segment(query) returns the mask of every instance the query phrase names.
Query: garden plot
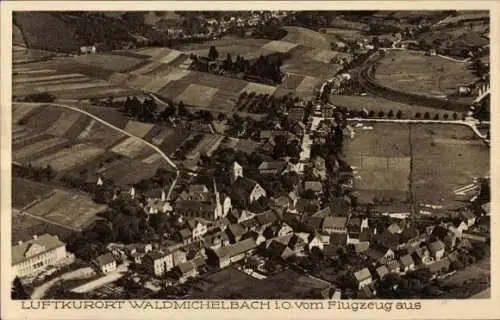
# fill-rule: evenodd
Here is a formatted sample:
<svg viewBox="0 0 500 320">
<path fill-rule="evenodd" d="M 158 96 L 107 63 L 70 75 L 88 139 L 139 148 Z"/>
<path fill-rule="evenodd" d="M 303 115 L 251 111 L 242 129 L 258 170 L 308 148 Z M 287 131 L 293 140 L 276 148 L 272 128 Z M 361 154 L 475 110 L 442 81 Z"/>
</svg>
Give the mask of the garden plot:
<svg viewBox="0 0 500 320">
<path fill-rule="evenodd" d="M 56 136 L 64 136 L 67 131 L 75 124 L 80 117 L 84 117 L 79 113 L 72 110 L 64 110 L 60 116 L 60 118 L 52 124 L 52 126 L 47 129 L 45 133 Z"/>
<path fill-rule="evenodd" d="M 86 161 L 90 161 L 106 151 L 104 149 L 91 146 L 83 144 L 78 144 L 69 148 L 65 148 L 49 155 L 38 159 L 32 162 L 33 165 L 39 167 L 45 167 L 49 165 L 57 171 L 67 170 L 86 162 Z"/>
<path fill-rule="evenodd" d="M 47 152 L 55 150 L 58 150 L 67 144 L 68 144 L 68 140 L 60 137 L 55 137 L 47 136 L 46 139 L 30 144 L 13 152 L 12 157 L 14 161 L 24 162 L 32 158 L 37 158 Z"/>
<path fill-rule="evenodd" d="M 176 101 L 183 101 L 185 104 L 194 106 L 207 107 L 209 106 L 212 99 L 218 89 L 206 86 L 195 84 L 190 84 L 183 93 L 176 98 Z"/>
<path fill-rule="evenodd" d="M 24 118 L 36 110 L 40 106 L 25 104 L 19 104 L 17 103 L 12 105 L 12 124 L 16 124 Z"/>
<path fill-rule="evenodd" d="M 42 201 L 26 210 L 29 214 L 36 216 L 57 224 L 65 226 L 74 230 L 82 230 L 96 219 L 96 214 L 106 209 L 107 205 L 100 205 L 95 203 L 87 196 L 64 191 L 60 190 L 56 190 L 52 196 Z"/>
<path fill-rule="evenodd" d="M 285 41 L 281 41 L 277 40 L 278 41 L 271 41 L 262 46 L 263 49 L 271 51 L 285 53 L 296 47 L 298 44 Z"/>
<path fill-rule="evenodd" d="M 266 94 L 273 95 L 277 88 L 277 87 L 272 86 L 258 83 L 250 82 L 245 86 L 245 88 L 240 91 L 240 93 L 245 92 L 249 93 L 254 92 L 257 94 Z"/>
<path fill-rule="evenodd" d="M 132 120 L 127 123 L 127 124 L 124 129 L 127 132 L 135 136 L 142 138 L 152 129 L 153 125 L 154 124 L 150 124 Z"/>
<path fill-rule="evenodd" d="M 129 157 L 133 158 L 137 157 L 150 149 L 150 147 L 138 138 L 132 137 L 128 137 L 123 141 L 112 148 L 111 151 Z"/>
</svg>

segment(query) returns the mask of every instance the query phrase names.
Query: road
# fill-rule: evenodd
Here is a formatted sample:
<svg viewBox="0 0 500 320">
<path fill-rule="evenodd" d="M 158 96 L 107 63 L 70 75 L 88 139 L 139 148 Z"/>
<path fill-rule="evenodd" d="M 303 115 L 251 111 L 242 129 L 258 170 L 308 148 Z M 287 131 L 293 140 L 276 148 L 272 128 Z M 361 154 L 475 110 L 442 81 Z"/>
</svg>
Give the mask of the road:
<svg viewBox="0 0 500 320">
<path fill-rule="evenodd" d="M 30 299 L 40 299 L 44 297 L 49 288 L 59 281 L 62 280 L 80 279 L 90 275 L 93 272 L 91 268 L 85 267 L 86 268 L 81 268 L 77 270 L 68 272 L 45 283 L 36 288 L 31 295 Z"/>
<path fill-rule="evenodd" d="M 23 102 L 23 104 L 29 104 L 41 106 L 43 105 L 50 106 L 59 107 L 72 110 L 84 114 L 105 125 L 123 134 L 136 139 L 147 145 L 153 149 L 161 155 L 165 161 L 177 171 L 176 177 L 173 182 L 171 186 L 167 195 L 167 201 L 169 198 L 171 193 L 174 188 L 178 178 L 180 174 L 180 172 L 175 163 L 160 149 L 155 145 L 145 140 L 111 124 L 95 115 L 79 108 L 64 104 L 56 103 L 37 103 L 35 102 L 31 103 Z M 13 104 L 18 104 L 20 103 L 13 102 Z"/>
</svg>

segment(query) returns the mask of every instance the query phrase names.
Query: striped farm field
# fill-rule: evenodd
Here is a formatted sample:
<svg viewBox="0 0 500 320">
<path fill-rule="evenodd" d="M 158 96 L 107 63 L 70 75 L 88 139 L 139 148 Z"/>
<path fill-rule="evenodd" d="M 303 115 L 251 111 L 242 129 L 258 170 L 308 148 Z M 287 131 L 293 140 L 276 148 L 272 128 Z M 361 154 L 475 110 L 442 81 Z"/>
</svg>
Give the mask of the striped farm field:
<svg viewBox="0 0 500 320">
<path fill-rule="evenodd" d="M 150 124 L 132 120 L 127 123 L 127 124 L 124 129 L 127 132 L 135 136 L 142 138 L 152 129 L 153 125 L 154 124 Z"/>
<path fill-rule="evenodd" d="M 218 89 L 206 86 L 195 84 L 190 84 L 183 93 L 177 96 L 176 101 L 182 101 L 186 104 L 195 106 L 208 107 L 213 97 Z"/>
<path fill-rule="evenodd" d="M 69 140 L 59 137 L 52 137 L 47 135 L 45 139 L 36 142 L 28 145 L 15 151 L 12 155 L 14 161 L 22 162 L 29 161 L 29 159 L 35 159 L 47 152 L 59 150 L 69 143 Z"/>
<path fill-rule="evenodd" d="M 192 133 L 187 130 L 177 129 L 173 129 L 173 132 L 166 138 L 163 141 L 159 147 L 162 151 L 163 152 L 168 156 L 172 155 L 183 143 L 190 135 Z"/>
<path fill-rule="evenodd" d="M 44 167 L 48 165 L 52 166 L 56 171 L 61 171 L 70 169 L 78 165 L 91 160 L 101 154 L 105 151 L 104 149 L 84 144 L 78 144 L 69 148 L 65 148 L 49 155 L 39 158 L 32 162 L 33 165 L 37 167 Z"/>
<path fill-rule="evenodd" d="M 137 138 L 133 137 L 128 137 L 123 141 L 113 147 L 110 151 L 129 157 L 134 158 L 138 156 L 147 151 L 150 147 Z"/>
<path fill-rule="evenodd" d="M 147 84 L 144 88 L 145 91 L 157 92 L 164 87 L 169 83 L 173 81 L 177 81 L 182 79 L 190 74 L 190 71 L 177 68 L 176 69 L 169 73 L 163 76 L 157 76 L 151 77 L 152 81 Z"/>
<path fill-rule="evenodd" d="M 13 144 L 17 142 L 33 136 L 33 132 L 28 128 L 14 124 L 12 126 L 12 133 L 11 135 Z M 36 134 L 37 137 L 40 134 Z"/>
<path fill-rule="evenodd" d="M 276 87 L 257 83 L 250 82 L 240 91 L 243 92 L 248 92 L 246 93 L 256 92 L 257 94 L 261 93 L 262 94 L 267 94 L 272 95 L 276 91 Z"/>
<path fill-rule="evenodd" d="M 73 73 L 69 74 L 58 74 L 54 75 L 38 76 L 34 75 L 26 76 L 17 76 L 13 78 L 13 83 L 18 83 L 33 82 L 37 82 L 51 80 L 61 80 L 65 79 L 86 78 L 84 75 L 76 73 Z"/>
<path fill-rule="evenodd" d="M 43 131 L 47 129 L 56 121 L 57 121 L 64 110 L 60 108 L 48 106 L 41 106 L 35 109 L 22 119 L 23 125 L 25 125 L 34 131 Z"/>
<path fill-rule="evenodd" d="M 23 118 L 27 116 L 31 113 L 35 111 L 39 106 L 24 104 L 17 104 L 12 106 L 12 123 L 15 124 L 19 123 Z"/>
<path fill-rule="evenodd" d="M 109 108 L 104 108 L 96 106 L 88 105 L 80 105 L 79 108 L 94 115 L 107 122 L 123 130 L 127 124 L 129 120 L 122 112 Z M 116 132 L 116 131 L 106 126 L 107 129 L 111 131 Z"/>
<path fill-rule="evenodd" d="M 51 127 L 46 130 L 45 133 L 56 136 L 64 136 L 67 131 L 71 128 L 82 115 L 78 113 L 71 110 L 64 110 L 61 114 L 58 120 L 53 123 Z"/>
<path fill-rule="evenodd" d="M 13 133 L 12 140 L 12 149 L 15 153 L 16 151 L 31 145 L 40 141 L 45 141 L 48 139 L 54 138 L 54 137 L 47 134 L 42 133 L 42 134 L 35 132 L 35 133 L 27 129 L 25 130 L 21 132 L 19 132 L 23 135 L 21 137 L 18 133 L 15 137 Z"/>
<path fill-rule="evenodd" d="M 101 147 L 106 149 L 115 144 L 120 140 L 125 139 L 126 136 L 122 133 L 118 131 L 114 130 L 107 126 L 93 119 L 92 119 L 85 129 L 81 132 L 77 138 L 80 141 L 97 146 L 101 146 Z"/>
<path fill-rule="evenodd" d="M 158 152 L 154 153 L 141 160 L 143 162 L 147 164 L 154 164 L 158 162 L 162 162 L 165 161 L 162 156 L 158 153 L 156 153 Z"/>
<path fill-rule="evenodd" d="M 71 127 L 70 127 L 65 131 L 64 136 L 65 137 L 72 140 L 77 139 L 77 138 L 90 123 L 92 119 L 88 116 L 80 115 L 77 120 L 73 123 Z"/>
<path fill-rule="evenodd" d="M 122 163 L 114 166 L 105 171 L 105 177 L 111 179 L 119 185 L 124 186 L 131 184 L 136 183 L 142 179 L 152 177 L 155 173 L 159 166 L 154 164 L 150 165 L 137 160 L 129 159 Z"/>
</svg>

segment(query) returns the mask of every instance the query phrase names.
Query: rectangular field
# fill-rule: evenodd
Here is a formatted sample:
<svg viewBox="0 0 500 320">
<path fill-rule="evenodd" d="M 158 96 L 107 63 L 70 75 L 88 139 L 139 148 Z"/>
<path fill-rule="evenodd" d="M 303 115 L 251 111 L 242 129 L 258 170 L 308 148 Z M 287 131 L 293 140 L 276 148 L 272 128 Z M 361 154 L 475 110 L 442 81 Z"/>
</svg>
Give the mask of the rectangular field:
<svg viewBox="0 0 500 320">
<path fill-rule="evenodd" d="M 53 152 L 59 150 L 70 142 L 66 139 L 59 137 L 46 136 L 45 140 L 38 141 L 17 150 L 13 154 L 13 161 L 24 162 L 32 160 L 37 159 L 42 156 L 48 152 Z"/>
<path fill-rule="evenodd" d="M 151 148 L 138 138 L 132 137 L 128 137 L 123 141 L 112 148 L 111 151 L 129 157 L 133 158 L 138 157 L 142 154 L 148 152 Z"/>
<path fill-rule="evenodd" d="M 176 101 L 183 101 L 185 104 L 194 106 L 207 107 L 209 106 L 213 97 L 219 89 L 215 88 L 196 84 L 190 84 L 183 93 L 176 98 Z"/>
<path fill-rule="evenodd" d="M 39 106 L 23 104 L 19 104 L 17 103 L 12 105 L 12 124 L 16 124 L 31 113 L 35 111 Z"/>
<path fill-rule="evenodd" d="M 42 199 L 51 194 L 54 189 L 53 187 L 40 183 L 20 178 L 12 177 L 12 207 L 20 210 L 26 206 L 34 202 L 34 201 Z"/>
<path fill-rule="evenodd" d="M 142 138 L 150 131 L 153 126 L 154 125 L 146 123 L 130 120 L 127 124 L 124 129 L 127 132 L 135 136 Z"/>
<path fill-rule="evenodd" d="M 27 209 L 27 213 L 44 219 L 54 223 L 68 227 L 75 230 L 81 230 L 95 220 L 96 214 L 106 209 L 107 205 L 100 205 L 95 203 L 87 196 L 64 191 L 60 190 L 56 190 L 52 196 Z"/>
<path fill-rule="evenodd" d="M 80 113 L 72 110 L 64 110 L 59 119 L 50 127 L 45 131 L 48 134 L 56 136 L 64 136 L 67 131 L 77 122 L 80 117 L 87 117 Z"/>
<path fill-rule="evenodd" d="M 67 170 L 86 162 L 86 161 L 90 161 L 94 158 L 105 152 L 104 149 L 91 146 L 83 144 L 77 144 L 70 148 L 66 148 L 59 151 L 46 156 L 40 158 L 32 162 L 33 166 L 44 167 L 50 165 L 54 170 L 59 171 Z"/>
</svg>

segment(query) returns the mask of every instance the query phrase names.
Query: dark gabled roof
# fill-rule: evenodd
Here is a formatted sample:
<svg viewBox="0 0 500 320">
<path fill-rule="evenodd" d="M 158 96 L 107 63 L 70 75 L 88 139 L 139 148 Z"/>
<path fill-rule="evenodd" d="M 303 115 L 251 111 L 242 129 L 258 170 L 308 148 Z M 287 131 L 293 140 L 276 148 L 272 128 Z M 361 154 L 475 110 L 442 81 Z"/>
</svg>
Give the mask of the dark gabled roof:
<svg viewBox="0 0 500 320">
<path fill-rule="evenodd" d="M 245 228 L 240 224 L 232 224 L 227 227 L 227 232 L 235 237 L 242 236 L 245 232 Z"/>
<path fill-rule="evenodd" d="M 100 267 L 111 263 L 116 262 L 115 258 L 112 253 L 105 253 L 107 254 L 100 255 L 96 260 Z"/>
<path fill-rule="evenodd" d="M 433 274 L 434 274 L 444 269 L 448 270 L 450 266 L 450 262 L 449 258 L 446 257 L 442 259 L 426 266 L 427 269 Z"/>
<path fill-rule="evenodd" d="M 381 251 L 374 248 L 370 248 L 364 252 L 362 254 L 373 260 L 378 260 L 384 257 L 384 252 Z"/>
<path fill-rule="evenodd" d="M 248 251 L 256 248 L 256 244 L 254 240 L 250 238 L 243 240 L 236 243 L 228 246 L 222 247 L 216 250 L 216 255 L 220 258 L 229 258 Z"/>
<path fill-rule="evenodd" d="M 175 267 L 180 271 L 180 272 L 182 275 L 186 274 L 191 271 L 197 268 L 193 262 L 194 261 L 187 261 L 185 262 L 180 264 Z"/>
<path fill-rule="evenodd" d="M 250 228 L 254 227 L 258 225 L 258 222 L 256 218 L 254 216 L 253 218 L 243 221 L 240 224 L 244 227 L 246 228 Z"/>
<path fill-rule="evenodd" d="M 149 252 L 146 256 L 150 257 L 152 260 L 156 260 L 161 259 L 170 254 L 172 254 L 168 251 L 158 250 L 154 250 L 150 252 Z"/>
<path fill-rule="evenodd" d="M 466 219 L 474 219 L 476 217 L 473 212 L 472 212 L 468 210 L 461 212 L 461 216 Z"/>
<path fill-rule="evenodd" d="M 332 209 L 333 215 L 338 216 L 347 216 L 349 212 L 350 208 L 350 204 L 349 203 L 346 199 L 339 197 L 340 198 L 335 198 L 332 200 L 330 205 Z"/>
<path fill-rule="evenodd" d="M 401 265 L 405 266 L 403 267 L 407 267 L 415 264 L 412 257 L 410 256 L 412 255 L 405 255 L 401 257 L 400 260 Z"/>
<path fill-rule="evenodd" d="M 197 212 L 208 212 L 212 213 L 214 212 L 216 208 L 216 204 L 208 203 L 200 201 L 194 200 L 188 200 L 178 199 L 175 203 L 175 209 L 190 210 Z"/>
<path fill-rule="evenodd" d="M 263 213 L 259 214 L 254 217 L 258 223 L 260 226 L 268 224 L 275 222 L 279 220 L 277 213 L 272 210 L 268 210 Z"/>
<path fill-rule="evenodd" d="M 361 219 L 357 217 L 353 217 L 349 219 L 348 223 L 348 227 L 351 228 L 360 228 L 361 226 Z"/>
<path fill-rule="evenodd" d="M 330 244 L 333 245 L 343 245 L 347 243 L 347 234 L 345 233 L 334 233 L 330 234 Z"/>
<path fill-rule="evenodd" d="M 392 234 L 388 231 L 384 231 L 384 232 L 376 234 L 373 238 L 372 236 L 372 241 L 383 247 L 388 249 L 390 248 L 392 249 L 396 247 L 399 243 L 399 236 L 396 234 Z"/>
<path fill-rule="evenodd" d="M 202 224 L 201 223 L 198 219 L 192 219 L 187 221 L 187 225 L 190 230 L 192 230 L 196 228 L 198 224 Z"/>
<path fill-rule="evenodd" d="M 190 238 L 192 235 L 192 231 L 190 229 L 186 228 L 182 229 L 178 231 L 180 235 L 183 239 Z"/>
<path fill-rule="evenodd" d="M 399 270 L 400 266 L 399 262 L 397 260 L 393 260 L 387 263 L 387 267 L 390 272 L 395 272 L 393 271 Z"/>
<path fill-rule="evenodd" d="M 303 223 L 306 227 L 317 230 L 321 229 L 322 224 L 324 219 L 320 217 L 305 216 L 303 219 Z"/>
<path fill-rule="evenodd" d="M 235 182 L 233 185 L 233 189 L 240 190 L 241 190 L 248 194 L 252 192 L 256 185 L 258 185 L 259 184 L 255 181 L 244 177 L 239 177 Z"/>
</svg>

